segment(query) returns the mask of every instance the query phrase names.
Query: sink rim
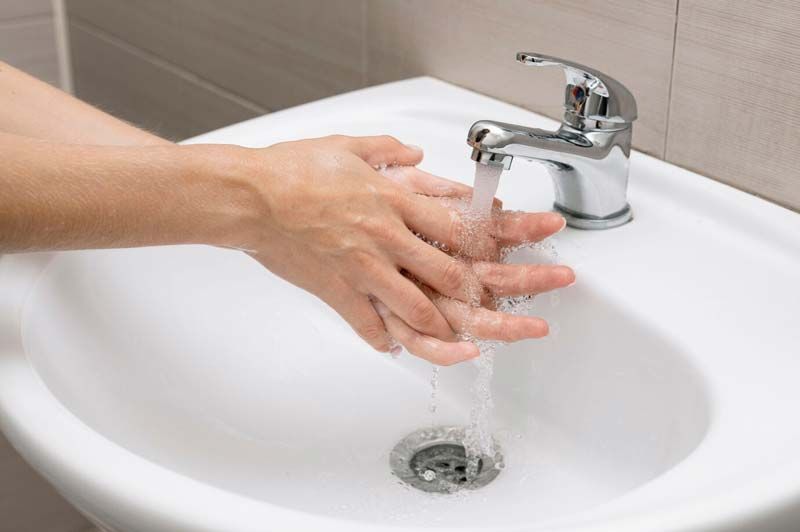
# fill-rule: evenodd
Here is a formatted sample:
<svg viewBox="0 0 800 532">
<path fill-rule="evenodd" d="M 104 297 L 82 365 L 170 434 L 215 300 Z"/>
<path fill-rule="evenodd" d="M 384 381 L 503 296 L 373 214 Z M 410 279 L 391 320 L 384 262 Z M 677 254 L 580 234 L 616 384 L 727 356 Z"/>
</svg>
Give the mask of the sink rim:
<svg viewBox="0 0 800 532">
<path fill-rule="evenodd" d="M 244 530 L 256 529 L 253 523 L 279 519 L 285 522 L 284 529 L 304 530 L 311 526 L 325 527 L 330 530 L 393 529 L 397 527 L 332 518 L 296 511 L 222 490 L 186 477 L 128 451 L 87 427 L 53 396 L 31 366 L 20 346 L 7 346 L 0 344 L 4 348 L 0 353 L 0 424 L 16 448 L 64 492 L 77 503 L 75 493 L 80 493 L 82 499 L 104 500 L 106 504 L 145 514 L 167 516 L 178 526 L 191 526 L 198 530 L 229 529 L 234 518 L 238 519 L 234 528 Z M 766 473 L 747 486 L 702 502 L 707 509 L 714 506 L 714 512 L 704 510 L 706 526 L 728 523 L 735 519 L 787 505 L 800 495 L 800 459 L 783 464 L 783 469 Z M 298 109 L 311 110 L 336 99 L 349 98 L 384 100 L 389 89 L 412 89 L 447 101 L 456 92 L 491 106 L 520 110 L 428 78 L 419 78 L 350 93 L 248 121 L 249 127 L 263 127 L 283 116 L 294 116 Z M 790 226 L 800 227 L 800 217 L 791 211 L 637 153 L 635 159 L 647 161 L 648 166 L 685 174 L 698 182 L 697 186 L 738 197 L 738 203 L 769 220 L 769 225 L 789 243 Z M 696 508 L 681 506 L 651 512 L 576 524 L 542 522 L 529 528 L 572 529 L 589 530 L 611 527 L 615 530 L 641 530 L 642 524 L 657 519 L 662 526 L 700 526 Z M 46 263 L 51 254 L 0 256 L 0 290 L 9 291 L 16 275 L 35 283 L 36 269 Z M 15 304 L 0 303 L 0 333 L 13 333 L 13 326 L 18 320 L 17 308 L 24 303 L 25 293 L 12 294 Z M 103 469 L 85 458 L 107 457 L 103 463 L 121 464 L 120 469 Z M 195 514 L 199 500 L 208 511 L 201 523 Z M 605 504 L 600 510 L 587 512 L 584 519 L 601 518 Z M 769 493 L 754 505 L 751 493 Z M 553 122 L 526 112 L 534 120 L 546 125 Z M 233 130 L 230 126 L 216 133 L 223 139 Z M 60 440 L 44 437 L 59 429 Z M 203 141 L 214 134 L 206 134 L 192 141 Z M 164 497 L 165 492 L 181 496 Z M 161 488 L 156 494 L 153 484 Z M 611 505 L 629 497 L 625 495 Z"/>
</svg>

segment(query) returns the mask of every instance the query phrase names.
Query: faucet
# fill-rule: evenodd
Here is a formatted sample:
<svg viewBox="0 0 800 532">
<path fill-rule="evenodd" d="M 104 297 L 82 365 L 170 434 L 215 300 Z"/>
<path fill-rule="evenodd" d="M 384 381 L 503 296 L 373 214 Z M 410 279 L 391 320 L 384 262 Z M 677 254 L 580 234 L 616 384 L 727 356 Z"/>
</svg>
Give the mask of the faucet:
<svg viewBox="0 0 800 532">
<path fill-rule="evenodd" d="M 536 161 L 544 165 L 552 176 L 555 190 L 554 208 L 564 216 L 569 226 L 581 229 L 607 229 L 625 224 L 632 219 L 632 212 L 627 200 L 627 188 L 632 130 L 632 123 L 637 117 L 636 99 L 624 85 L 603 73 L 582 65 L 561 59 L 540 54 L 519 52 L 516 61 L 529 66 L 561 66 L 566 74 L 565 109 L 561 125 L 556 132 L 494 121 L 482 120 L 472 124 L 466 141 L 473 148 L 471 159 L 482 164 L 510 169 L 513 159 L 517 157 Z"/>
</svg>

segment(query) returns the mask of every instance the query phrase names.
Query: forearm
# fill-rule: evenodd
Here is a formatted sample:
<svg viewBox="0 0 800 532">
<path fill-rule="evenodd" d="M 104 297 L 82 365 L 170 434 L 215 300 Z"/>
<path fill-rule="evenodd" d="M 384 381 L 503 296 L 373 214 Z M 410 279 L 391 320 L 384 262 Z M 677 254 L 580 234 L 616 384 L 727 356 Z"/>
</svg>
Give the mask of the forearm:
<svg viewBox="0 0 800 532">
<path fill-rule="evenodd" d="M 118 247 L 194 243 L 237 246 L 236 235 L 244 235 L 243 222 L 253 208 L 253 194 L 238 168 L 246 149 L 227 146 L 156 146 L 132 147 L 67 145 L 0 133 L 0 153 L 4 153 L 4 167 L 0 173 L 0 253 L 27 251 Z"/>
<path fill-rule="evenodd" d="M 139 145 L 167 145 L 171 142 L 115 118 L 63 92 L 0 61 L 0 131 L 23 136 L 64 143 L 130 146 Z"/>
</svg>

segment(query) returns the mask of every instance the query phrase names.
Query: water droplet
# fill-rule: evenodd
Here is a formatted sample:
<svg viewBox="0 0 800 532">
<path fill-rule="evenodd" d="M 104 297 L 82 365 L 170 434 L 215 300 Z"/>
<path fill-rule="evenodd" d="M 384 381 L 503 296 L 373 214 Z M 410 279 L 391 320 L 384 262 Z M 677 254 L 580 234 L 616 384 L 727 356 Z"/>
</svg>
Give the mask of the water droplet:
<svg viewBox="0 0 800 532">
<path fill-rule="evenodd" d="M 439 373 L 440 369 L 439 366 L 432 365 L 432 374 L 430 383 L 431 385 L 431 392 L 430 399 L 429 410 L 432 415 L 435 415 L 438 406 L 437 401 L 437 396 L 439 381 Z M 432 425 L 435 421 L 432 417 Z"/>
<path fill-rule="evenodd" d="M 550 293 L 550 303 L 551 307 L 557 307 L 560 303 L 560 294 L 556 291 Z"/>
</svg>

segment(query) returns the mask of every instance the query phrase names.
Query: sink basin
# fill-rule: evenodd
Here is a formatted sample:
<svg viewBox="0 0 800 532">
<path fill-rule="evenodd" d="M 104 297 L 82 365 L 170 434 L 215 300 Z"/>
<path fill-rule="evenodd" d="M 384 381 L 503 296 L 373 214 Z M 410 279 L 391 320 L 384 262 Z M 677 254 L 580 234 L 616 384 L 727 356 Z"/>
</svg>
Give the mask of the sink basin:
<svg viewBox="0 0 800 532">
<path fill-rule="evenodd" d="M 630 199 L 636 219 L 624 227 L 596 232 L 567 229 L 554 240 L 561 262 L 575 266 L 579 284 L 535 300 L 535 312 L 549 320 L 553 331 L 549 338 L 501 347 L 495 365 L 493 432 L 503 449 L 506 467 L 494 482 L 478 490 L 440 497 L 408 488 L 391 475 L 388 460 L 393 446 L 406 435 L 430 424 L 465 425 L 469 416 L 474 364 L 442 368 L 436 414 L 429 412 L 431 365 L 407 355 L 395 359 L 372 351 L 324 303 L 270 274 L 243 253 L 201 246 L 187 246 L 17 255 L 0 257 L 0 426 L 20 453 L 93 522 L 111 531 L 421 530 L 435 527 L 463 530 L 654 531 L 789 530 L 800 517 L 800 402 L 797 307 L 800 302 L 800 215 L 639 153 L 632 154 Z M 188 141 L 266 145 L 289 139 L 337 133 L 357 135 L 389 133 L 426 149 L 425 170 L 470 183 L 473 167 L 464 138 L 470 123 L 482 118 L 553 128 L 549 119 L 430 78 L 418 78 L 354 92 L 244 122 Z M 544 168 L 520 160 L 502 177 L 498 194 L 511 209 L 548 210 L 553 200 L 552 186 Z M 514 260 L 534 260 L 525 249 Z"/>
</svg>

